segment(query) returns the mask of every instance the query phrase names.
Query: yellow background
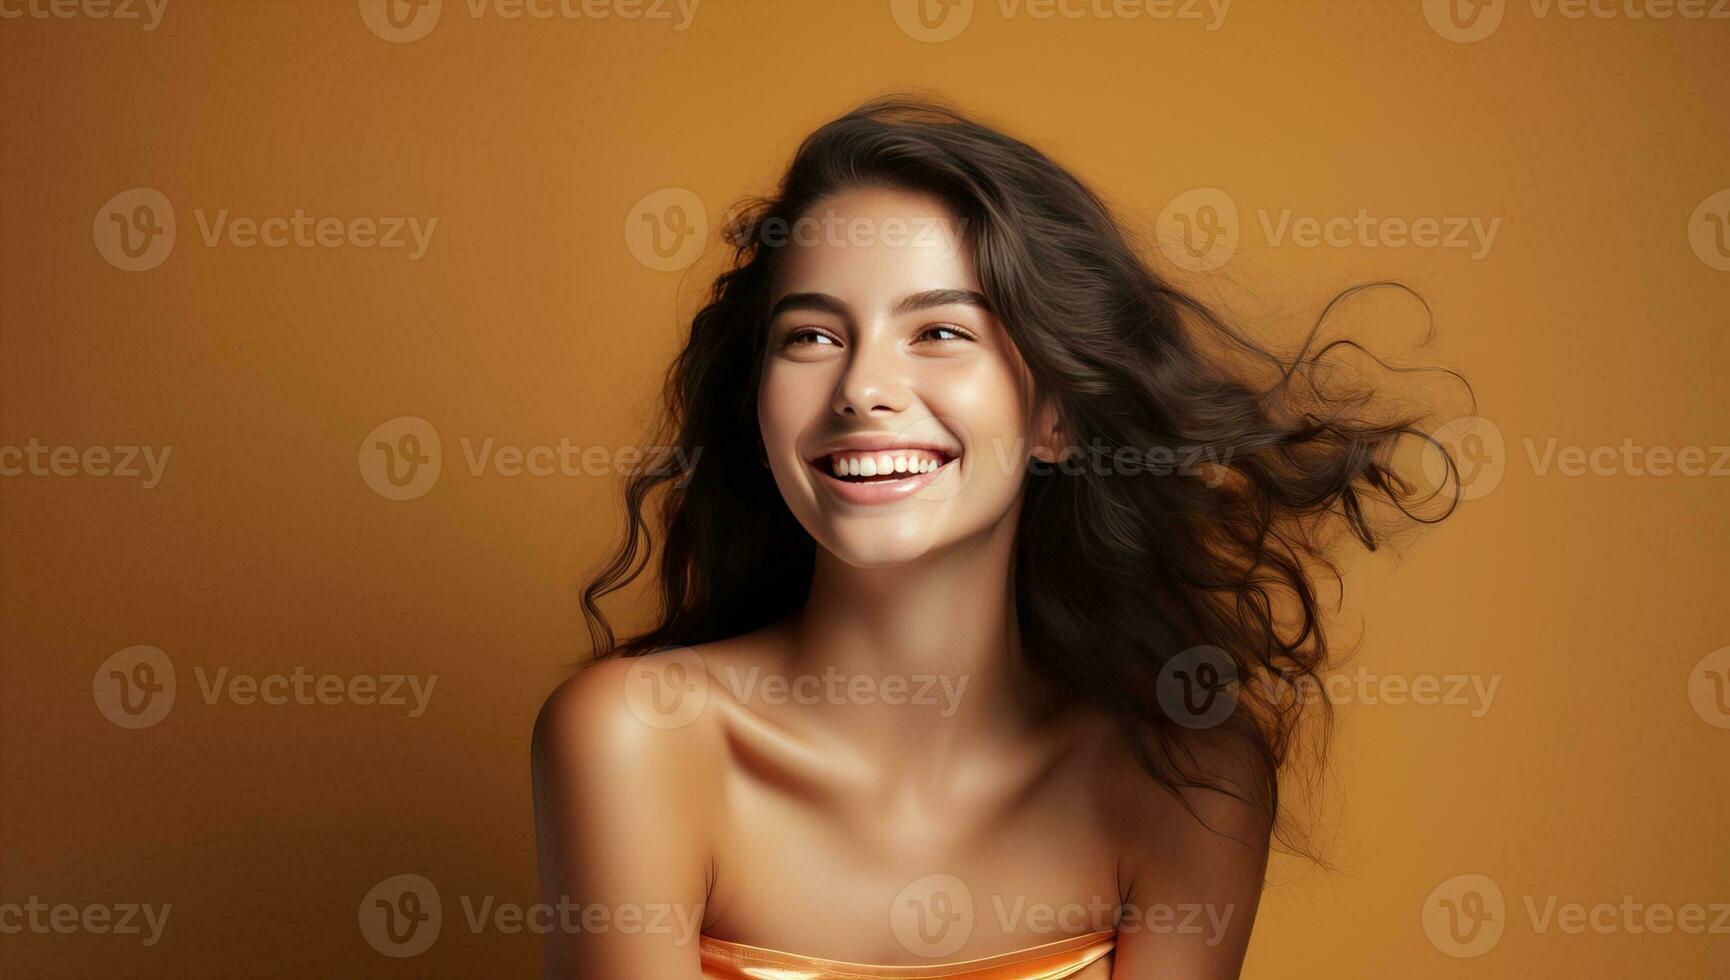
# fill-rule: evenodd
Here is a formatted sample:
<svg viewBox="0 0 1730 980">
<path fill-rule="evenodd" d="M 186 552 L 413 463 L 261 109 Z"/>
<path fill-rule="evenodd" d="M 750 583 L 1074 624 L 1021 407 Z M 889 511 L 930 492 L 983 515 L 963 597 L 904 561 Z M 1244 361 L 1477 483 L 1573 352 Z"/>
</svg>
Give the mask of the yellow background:
<svg viewBox="0 0 1730 980">
<path fill-rule="evenodd" d="M 158 29 L 89 18 L 0 20 L 0 444 L 173 446 L 160 487 L 116 477 L 0 476 L 0 901 L 174 903 L 165 937 L 153 950 L 121 936 L 0 935 L 6 976 L 526 976 L 538 969 L 538 937 L 469 932 L 457 896 L 536 902 L 526 745 L 538 702 L 585 647 L 574 590 L 618 529 L 613 476 L 471 476 L 460 441 L 615 448 L 641 441 L 660 378 L 714 256 L 684 274 L 648 269 L 625 244 L 634 205 L 662 187 L 690 190 L 714 223 L 738 195 L 767 192 L 802 135 L 855 102 L 896 85 L 933 89 L 1046 150 L 1148 227 L 1169 200 L 1194 187 L 1221 188 L 1243 212 L 1243 245 L 1220 272 L 1179 277 L 1269 323 L 1301 323 L 1350 282 L 1391 276 L 1415 285 L 1435 308 L 1439 339 L 1411 358 L 1463 370 L 1507 444 L 1500 483 L 1406 553 L 1351 562 L 1341 637 L 1362 636 L 1357 665 L 1382 675 L 1500 676 L 1493 706 L 1348 704 L 1334 751 L 1332 873 L 1277 863 L 1249 954 L 1248 977 L 1701 976 L 1730 973 L 1730 936 L 1537 933 L 1522 902 L 1730 903 L 1730 736 L 1689 707 L 1689 671 L 1729 640 L 1726 478 L 1536 474 L 1525 445 L 1729 445 L 1730 279 L 1689 246 L 1695 206 L 1729 185 L 1730 20 L 1539 17 L 1521 0 L 1486 39 L 1456 44 L 1428 26 L 1420 2 L 1235 2 L 1221 26 L 1151 17 L 1038 18 L 980 1 L 959 37 L 927 44 L 899 29 L 888 3 L 703 2 L 683 33 L 663 21 L 474 18 L 455 0 L 426 38 L 394 44 L 369 31 L 353 0 L 172 0 Z M 437 217 L 431 248 L 416 262 L 399 250 L 205 247 L 194 214 Z M 429 708 L 204 704 L 193 670 L 268 673 L 438 674 Z M 1256 214 L 1355 215 L 1501 219 L 1492 250 L 1270 245 Z M 434 880 L 444 898 L 444 931 L 426 955 L 395 961 L 372 951 L 356 926 L 360 898 L 381 879 L 412 871 Z M 178 668 L 179 700 L 162 724 L 135 732 L 110 724 L 92 703 L 92 677 L 106 656 L 137 643 L 161 647 Z M 443 438 L 443 475 L 424 497 L 394 502 L 368 489 L 357 462 L 364 435 L 400 415 L 424 417 Z M 1489 875 L 1507 897 L 1506 935 L 1483 957 L 1455 960 L 1426 938 L 1421 913 L 1433 887 L 1468 872 Z M 159 269 L 125 273 L 101 258 L 92 220 L 111 195 L 143 185 L 174 202 L 178 240 Z M 1365 338 L 1408 353 L 1416 333 L 1407 308 Z"/>
</svg>

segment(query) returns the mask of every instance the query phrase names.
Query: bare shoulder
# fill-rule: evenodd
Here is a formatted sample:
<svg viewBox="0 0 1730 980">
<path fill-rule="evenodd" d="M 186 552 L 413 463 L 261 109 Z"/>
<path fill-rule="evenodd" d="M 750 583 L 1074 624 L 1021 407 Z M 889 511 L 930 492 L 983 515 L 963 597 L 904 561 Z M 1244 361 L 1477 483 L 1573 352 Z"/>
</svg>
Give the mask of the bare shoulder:
<svg viewBox="0 0 1730 980">
<path fill-rule="evenodd" d="M 553 904 L 578 896 L 612 909 L 672 909 L 680 929 L 551 933 L 548 938 L 549 972 L 557 976 L 695 976 L 694 932 L 707 923 L 706 912 L 713 881 L 715 826 L 728 767 L 720 708 L 709 694 L 710 658 L 727 656 L 725 643 L 709 647 L 679 648 L 592 663 L 564 681 L 546 699 L 535 721 L 531 749 L 535 819 L 543 898 Z"/>
<path fill-rule="evenodd" d="M 1265 878 L 1271 827 L 1263 767 L 1253 744 L 1221 731 L 1191 732 L 1172 740 L 1146 744 L 1156 762 L 1176 759 L 1197 779 L 1176 781 L 1213 784 L 1166 786 L 1149 774 L 1120 725 L 1102 728 L 1090 759 L 1095 810 L 1116 858 L 1122 904 L 1115 969 L 1128 976 L 1237 977 L 1242 967 Z"/>
<path fill-rule="evenodd" d="M 1134 751 L 1129 735 L 1113 723 L 1096 727 L 1089 756 L 1097 810 L 1127 868 L 1157 869 L 1165 877 L 1224 864 L 1260 868 L 1265 860 L 1272 830 L 1272 788 L 1264 761 L 1251 742 L 1223 730 L 1186 732 L 1180 740 L 1148 746 L 1156 760 L 1174 760 L 1195 776 L 1194 785 L 1167 786 L 1152 777 Z"/>
<path fill-rule="evenodd" d="M 678 647 L 639 656 L 610 658 L 587 665 L 554 689 L 543 703 L 534 726 L 531 752 L 537 768 L 562 758 L 579 757 L 605 769 L 610 759 L 631 770 L 638 779 L 651 772 L 676 780 L 690 780 L 715 760 L 724 719 L 720 706 L 727 687 L 716 679 L 728 673 L 772 664 L 782 646 L 779 627 L 770 627 L 744 635 L 690 647 Z"/>
</svg>

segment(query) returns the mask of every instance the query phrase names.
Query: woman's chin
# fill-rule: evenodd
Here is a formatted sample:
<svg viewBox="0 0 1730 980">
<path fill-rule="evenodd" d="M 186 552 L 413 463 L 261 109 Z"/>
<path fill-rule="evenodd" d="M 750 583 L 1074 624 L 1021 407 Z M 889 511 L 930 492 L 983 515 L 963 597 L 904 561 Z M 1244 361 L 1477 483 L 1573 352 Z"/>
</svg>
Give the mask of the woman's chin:
<svg viewBox="0 0 1730 980">
<path fill-rule="evenodd" d="M 885 533 L 887 529 L 856 528 L 843 530 L 831 529 L 819 539 L 825 548 L 840 561 L 852 567 L 864 569 L 888 567 L 910 563 L 921 559 L 943 545 L 935 530 L 904 529 L 905 533 Z"/>
</svg>

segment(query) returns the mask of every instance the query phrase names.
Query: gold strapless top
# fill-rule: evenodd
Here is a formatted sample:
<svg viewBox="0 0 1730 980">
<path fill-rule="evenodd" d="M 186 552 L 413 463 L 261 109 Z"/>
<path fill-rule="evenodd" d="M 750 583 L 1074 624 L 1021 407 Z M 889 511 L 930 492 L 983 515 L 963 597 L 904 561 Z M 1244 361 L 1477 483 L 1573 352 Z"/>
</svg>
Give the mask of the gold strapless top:
<svg viewBox="0 0 1730 980">
<path fill-rule="evenodd" d="M 806 957 L 717 939 L 704 935 L 699 936 L 703 980 L 914 980 L 1062 980 L 1109 955 L 1115 947 L 1115 931 L 1106 930 L 994 956 L 944 964 L 904 966 L 881 966 Z"/>
</svg>

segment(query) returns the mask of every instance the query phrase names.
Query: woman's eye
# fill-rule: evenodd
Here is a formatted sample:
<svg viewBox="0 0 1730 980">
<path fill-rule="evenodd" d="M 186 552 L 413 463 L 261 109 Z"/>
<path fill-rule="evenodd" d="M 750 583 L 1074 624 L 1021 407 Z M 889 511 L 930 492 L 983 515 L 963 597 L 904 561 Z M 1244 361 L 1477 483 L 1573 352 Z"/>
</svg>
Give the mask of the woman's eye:
<svg viewBox="0 0 1730 980">
<path fill-rule="evenodd" d="M 832 345 L 836 343 L 834 339 L 824 332 L 811 328 L 803 328 L 792 331 L 788 334 L 783 343 L 786 347 Z"/>
<path fill-rule="evenodd" d="M 974 339 L 969 333 L 955 326 L 944 324 L 939 324 L 928 327 L 918 336 L 922 339 L 929 339 L 942 341 L 953 340 L 970 340 Z"/>
</svg>

